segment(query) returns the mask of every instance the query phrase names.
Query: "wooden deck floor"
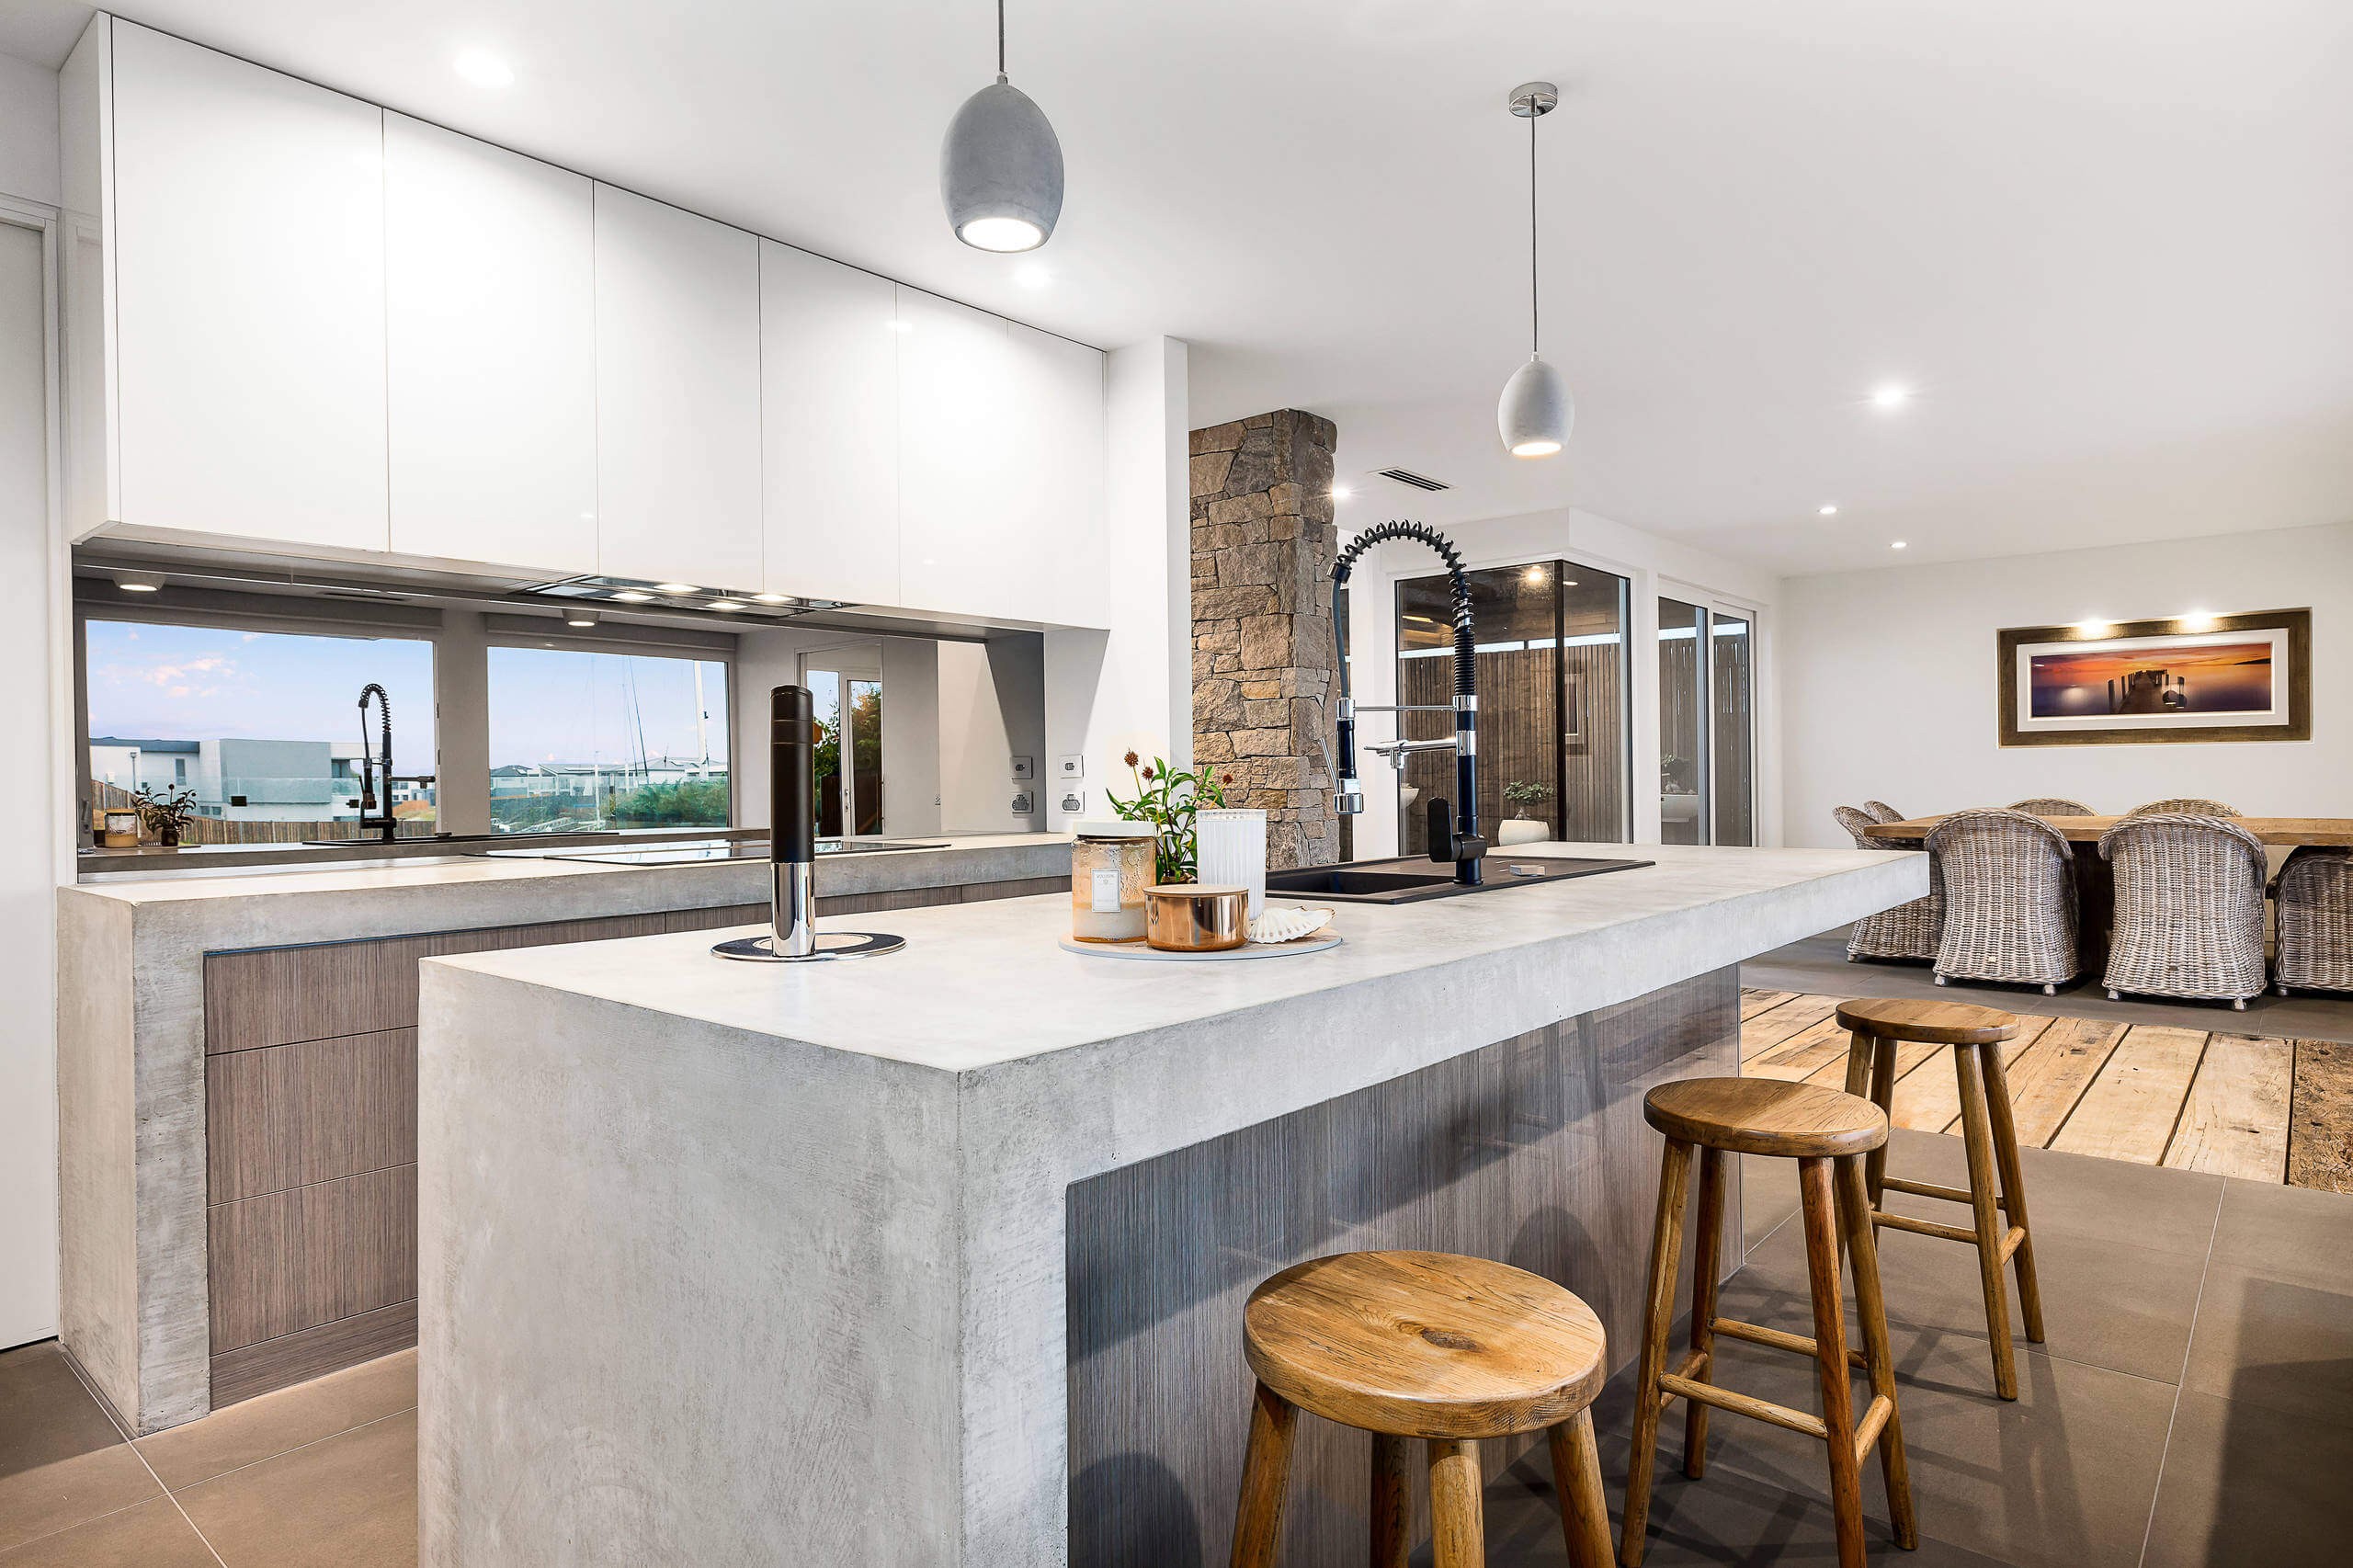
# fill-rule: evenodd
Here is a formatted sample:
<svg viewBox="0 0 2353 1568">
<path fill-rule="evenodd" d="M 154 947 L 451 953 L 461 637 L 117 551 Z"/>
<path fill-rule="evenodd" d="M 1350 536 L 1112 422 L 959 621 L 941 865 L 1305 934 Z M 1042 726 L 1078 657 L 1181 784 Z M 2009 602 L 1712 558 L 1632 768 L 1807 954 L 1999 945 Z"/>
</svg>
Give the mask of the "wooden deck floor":
<svg viewBox="0 0 2353 1568">
<path fill-rule="evenodd" d="M 2030 1014 L 2019 1007 L 2024 1027 L 2005 1055 L 2019 1140 L 2062 1151 L 2336 1191 L 2353 1192 L 2353 1045 Z M 1834 1017 L 1840 997 L 1751 989 L 1743 994 L 1742 1056 L 1745 1074 L 1844 1085 L 1847 1037 Z M 1958 1087 L 1949 1047 L 1901 1046 L 1892 1120 L 1904 1128 L 1953 1133 L 1959 1118 Z"/>
</svg>

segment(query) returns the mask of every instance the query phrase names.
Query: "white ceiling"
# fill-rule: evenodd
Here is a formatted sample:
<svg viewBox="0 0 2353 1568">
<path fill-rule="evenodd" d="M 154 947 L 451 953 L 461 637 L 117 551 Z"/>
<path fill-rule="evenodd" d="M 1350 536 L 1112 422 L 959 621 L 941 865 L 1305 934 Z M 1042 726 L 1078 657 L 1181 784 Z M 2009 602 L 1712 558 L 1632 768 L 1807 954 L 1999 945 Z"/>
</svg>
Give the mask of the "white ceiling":
<svg viewBox="0 0 2353 1568">
<path fill-rule="evenodd" d="M 991 74 L 988 0 L 709 0 L 693 7 L 611 0 L 124 0 L 121 14 L 865 266 L 1105 346 L 1165 332 L 1192 341 L 1194 424 L 1291 404 L 1338 422 L 1343 474 L 1400 463 L 1457 484 L 1440 498 L 1360 485 L 1342 519 L 1405 512 L 1440 521 L 1574 504 L 1789 573 L 2353 520 L 2353 6 L 2334 0 L 1010 0 L 1011 76 L 1047 109 L 1066 148 L 1069 195 L 1041 287 L 949 237 L 936 194 L 937 142 L 953 107 Z M 1568 369 L 1580 414 L 1564 459 L 1515 463 L 1496 447 L 1493 401 L 1526 342 L 1525 127 L 1502 108 L 1507 87 L 1530 76 L 1559 81 L 1563 108 L 1542 122 L 1547 353 Z M 77 31 L 78 6 L 6 0 L 0 50 L 56 62 Z M 465 46 L 504 55 L 518 79 L 503 92 L 469 87 L 449 67 Z M 1895 381 L 1918 391 L 1899 413 L 1870 407 L 1870 389 Z"/>
</svg>

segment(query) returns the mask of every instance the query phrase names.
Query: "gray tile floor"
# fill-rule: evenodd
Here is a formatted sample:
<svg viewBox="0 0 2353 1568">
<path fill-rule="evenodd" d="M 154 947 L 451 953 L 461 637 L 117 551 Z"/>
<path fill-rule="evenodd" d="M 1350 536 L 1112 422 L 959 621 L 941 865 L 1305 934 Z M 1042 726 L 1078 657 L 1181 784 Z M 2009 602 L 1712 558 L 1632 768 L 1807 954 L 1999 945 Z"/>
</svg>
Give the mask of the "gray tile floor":
<svg viewBox="0 0 2353 1568">
<path fill-rule="evenodd" d="M 2046 1307 L 2048 1343 L 2020 1348 L 2018 1401 L 1995 1399 L 1973 1255 L 1955 1243 L 1886 1232 L 1881 1258 L 1921 1542 L 1915 1554 L 1893 1545 L 1877 1465 L 1865 1470 L 1867 1531 L 1873 1561 L 1912 1564 L 2013 1564 L 2022 1568 L 2178 1568 L 2190 1564 L 2330 1565 L 2353 1563 L 2353 1197 L 2030 1150 L 2021 1151 Z M 1647 1564 L 1835 1563 L 1820 1444 L 1730 1414 L 1713 1416 L 1709 1471 L 1698 1482 L 1681 1475 L 1682 1405 L 1663 1420 Z M 1745 1165 L 1750 1263 L 1723 1290 L 1726 1314 L 1810 1333 L 1810 1311 L 1792 1164 L 1750 1158 Z M 1490 1562 L 1518 1566 L 1566 1561 L 1541 1453 L 1513 1467 L 1488 1494 Z M 1810 1360 L 1720 1339 L 1720 1381 L 1804 1409 L 1819 1408 Z M 1623 1506 L 1631 1371 L 1615 1379 L 1597 1409 L 1613 1518 Z M 1950 1184 L 1963 1178 L 1958 1140 L 1897 1131 L 1890 1169 Z M 1891 1204 L 1950 1221 L 1951 1206 L 1891 1196 Z"/>
<path fill-rule="evenodd" d="M 1926 964 L 1848 961 L 1845 955 L 1846 929 L 1842 928 L 1802 939 L 1744 963 L 1741 981 L 1747 986 L 1812 994 L 1965 1001 L 2086 1018 L 2291 1039 L 2353 1042 L 2353 997 L 2300 993 L 2283 998 L 2268 993 L 2252 1000 L 2244 1013 L 2224 1003 L 2177 1002 L 2129 997 L 2112 1003 L 2097 979 L 2087 978 L 2062 990 L 2056 1006 L 2036 988 L 1956 983 L 1939 988 Z"/>
</svg>

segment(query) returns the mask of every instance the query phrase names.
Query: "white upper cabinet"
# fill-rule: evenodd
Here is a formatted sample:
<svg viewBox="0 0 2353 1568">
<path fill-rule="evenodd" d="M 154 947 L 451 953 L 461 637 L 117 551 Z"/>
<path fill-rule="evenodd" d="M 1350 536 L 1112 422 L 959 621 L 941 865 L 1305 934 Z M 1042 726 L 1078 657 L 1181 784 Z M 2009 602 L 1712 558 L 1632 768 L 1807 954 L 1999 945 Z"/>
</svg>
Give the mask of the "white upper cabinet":
<svg viewBox="0 0 2353 1568">
<path fill-rule="evenodd" d="M 1015 437 L 1025 417 L 1017 404 L 1019 384 L 1005 320 L 904 286 L 896 289 L 899 337 L 900 540 L 902 603 L 908 608 L 941 613 L 1043 619 L 1049 599 L 1040 541 L 1027 531 L 1017 504 Z"/>
<path fill-rule="evenodd" d="M 772 241 L 760 245 L 762 419 L 765 432 L 765 588 L 771 592 L 889 606 L 901 603 L 899 494 L 899 347 L 891 281 Z"/>
<path fill-rule="evenodd" d="M 749 591 L 763 583 L 759 247 L 754 235 L 599 183 L 594 191 L 599 570 L 607 574 Z"/>
<path fill-rule="evenodd" d="M 511 565 L 559 576 L 597 568 L 595 197 L 589 179 L 388 111 L 384 118 L 385 298 L 391 477 L 391 548 L 401 554 Z"/>
<path fill-rule="evenodd" d="M 114 523 L 377 551 L 388 543 L 382 111 L 374 107 L 121 21 L 112 27 L 111 222 L 108 243 L 114 277 L 117 342 L 111 402 L 120 465 Z"/>
<path fill-rule="evenodd" d="M 1042 619 L 1074 626 L 1102 626 L 1104 611 L 1101 573 L 1106 526 L 1106 365 L 1102 352 L 1019 324 L 1007 324 L 1016 424 L 1007 439 L 1013 460 L 1011 503 L 1017 528 L 1037 552 L 1046 596 Z"/>
</svg>

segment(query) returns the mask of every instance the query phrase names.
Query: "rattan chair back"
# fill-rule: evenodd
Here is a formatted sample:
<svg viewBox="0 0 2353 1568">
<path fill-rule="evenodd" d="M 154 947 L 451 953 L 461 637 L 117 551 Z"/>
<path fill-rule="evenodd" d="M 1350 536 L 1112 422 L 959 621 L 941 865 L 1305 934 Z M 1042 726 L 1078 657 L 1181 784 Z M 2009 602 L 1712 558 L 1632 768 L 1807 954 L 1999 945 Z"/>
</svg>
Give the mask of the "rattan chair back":
<svg viewBox="0 0 2353 1568">
<path fill-rule="evenodd" d="M 2278 948 L 2274 982 L 2283 994 L 2291 987 L 2353 992 L 2353 848 L 2336 846 L 2302 846 L 2290 853 L 2275 883 Z"/>
<path fill-rule="evenodd" d="M 2065 798 L 2052 797 L 2036 797 L 2012 802 L 2006 809 L 2027 812 L 2040 818 L 2097 816 L 2097 812 L 2088 804 Z"/>
<path fill-rule="evenodd" d="M 2114 868 L 2114 921 L 2105 983 L 2111 993 L 2228 1000 L 2243 1004 L 2266 987 L 2265 948 L 2266 855 L 2262 843 L 2249 831 L 2215 814 L 2138 812 L 2118 822 L 2099 839 L 2099 854 Z"/>
<path fill-rule="evenodd" d="M 2228 818 L 2241 817 L 2244 813 L 2224 802 L 2201 798 L 2172 798 L 2144 803 L 2125 813 L 2128 819 L 2156 814 L 2173 814 Z"/>
<path fill-rule="evenodd" d="M 1881 823 L 1889 823 L 1906 820 L 1902 812 L 1884 801 L 1874 800 L 1866 800 L 1861 809 L 1875 821 Z"/>
<path fill-rule="evenodd" d="M 2027 812 L 2004 809 L 1977 809 L 1952 813 L 1928 834 L 1926 843 L 1942 897 L 1942 920 L 1936 959 L 1937 976 L 2043 985 L 2048 990 L 2073 980 L 2078 971 L 2077 906 L 2072 850 L 2065 836 L 2045 820 Z"/>
<path fill-rule="evenodd" d="M 1932 864 L 1931 891 L 1927 896 L 1861 918 L 1850 930 L 1847 950 L 1850 960 L 1928 960 L 1935 958 L 1941 904 Z M 1863 809 L 1843 805 L 1834 807 L 1834 816 L 1859 848 L 1902 851 L 1905 846 L 1870 838 L 1865 830 L 1881 821 Z"/>
</svg>

